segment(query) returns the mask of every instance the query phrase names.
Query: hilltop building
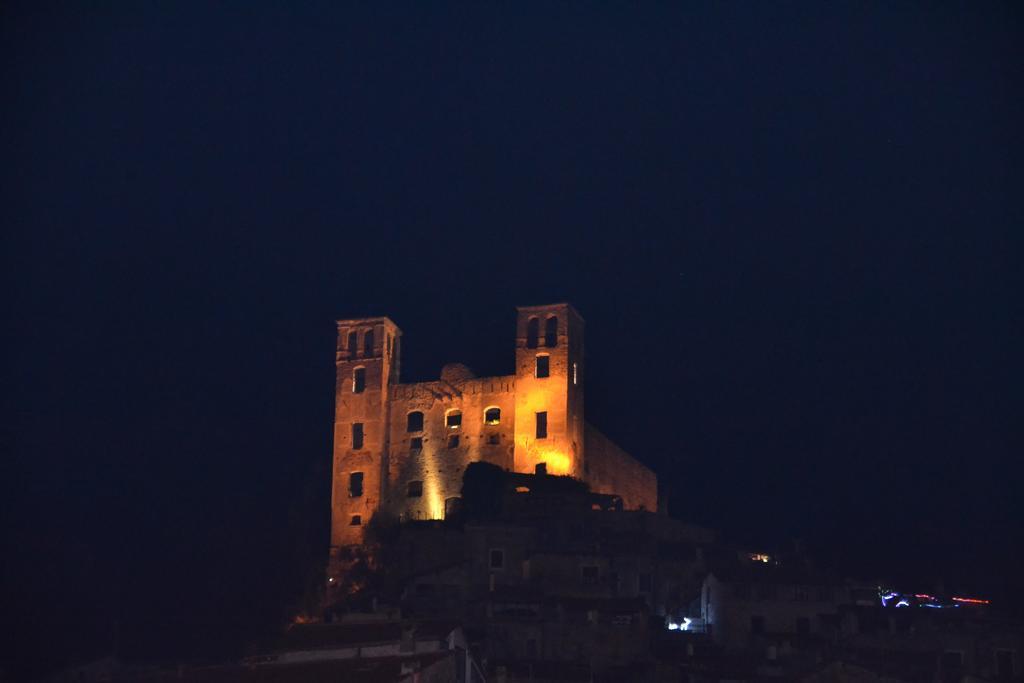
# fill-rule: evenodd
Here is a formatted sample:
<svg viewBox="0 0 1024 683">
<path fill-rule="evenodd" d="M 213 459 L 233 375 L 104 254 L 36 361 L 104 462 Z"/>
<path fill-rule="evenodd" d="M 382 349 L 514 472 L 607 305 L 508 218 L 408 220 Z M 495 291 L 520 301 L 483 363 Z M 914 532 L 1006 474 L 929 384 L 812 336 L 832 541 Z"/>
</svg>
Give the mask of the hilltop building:
<svg viewBox="0 0 1024 683">
<path fill-rule="evenodd" d="M 625 509 L 657 510 L 657 476 L 585 421 L 584 400 L 586 378 L 583 318 L 568 303 L 517 308 L 514 374 L 479 378 L 462 364 L 445 365 L 438 380 L 405 384 L 399 382 L 402 332 L 388 317 L 338 320 L 331 540 L 332 558 L 341 548 L 362 543 L 364 526 L 379 509 L 405 520 L 441 520 L 459 507 L 463 472 L 470 462 L 483 461 L 517 473 L 568 475 L 587 483 L 594 492 L 618 495 Z"/>
</svg>

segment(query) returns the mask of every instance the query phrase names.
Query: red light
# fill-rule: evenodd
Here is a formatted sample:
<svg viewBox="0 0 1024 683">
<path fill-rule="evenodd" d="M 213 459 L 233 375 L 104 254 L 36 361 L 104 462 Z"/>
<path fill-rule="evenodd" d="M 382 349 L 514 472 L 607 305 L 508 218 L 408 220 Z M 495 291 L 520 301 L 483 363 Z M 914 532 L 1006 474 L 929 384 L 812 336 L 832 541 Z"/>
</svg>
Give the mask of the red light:
<svg viewBox="0 0 1024 683">
<path fill-rule="evenodd" d="M 956 602 L 975 604 L 990 604 L 989 600 L 970 598 L 953 597 L 952 600 Z"/>
<path fill-rule="evenodd" d="M 926 599 L 934 601 L 935 600 L 934 596 L 929 595 L 925 594 L 915 594 L 914 597 L 921 599 Z"/>
</svg>

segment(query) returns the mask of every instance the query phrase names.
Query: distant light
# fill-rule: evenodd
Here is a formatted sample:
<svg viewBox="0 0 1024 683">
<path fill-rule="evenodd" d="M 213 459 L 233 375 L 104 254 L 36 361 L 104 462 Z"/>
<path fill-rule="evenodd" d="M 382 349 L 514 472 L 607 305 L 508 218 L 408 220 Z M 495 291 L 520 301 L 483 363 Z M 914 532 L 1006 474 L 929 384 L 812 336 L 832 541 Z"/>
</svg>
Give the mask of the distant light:
<svg viewBox="0 0 1024 683">
<path fill-rule="evenodd" d="M 909 605 L 909 600 L 905 598 L 903 598 L 896 603 L 895 607 L 908 607 Z"/>
<path fill-rule="evenodd" d="M 683 630 L 688 630 L 692 620 L 690 618 L 686 617 L 683 621 L 681 628 Z"/>
<path fill-rule="evenodd" d="M 952 600 L 956 602 L 962 603 L 977 604 L 990 604 L 990 601 L 988 600 L 973 598 L 969 598 L 953 597 Z"/>
<path fill-rule="evenodd" d="M 752 553 L 748 556 L 750 560 L 756 562 L 768 563 L 771 559 L 769 555 L 762 553 Z"/>
<path fill-rule="evenodd" d="M 921 599 L 926 599 L 934 601 L 936 597 L 926 594 L 915 594 L 914 597 Z"/>
<path fill-rule="evenodd" d="M 674 630 L 679 630 L 680 626 L 679 624 L 675 622 L 669 621 L 667 627 L 667 629 L 671 631 Z"/>
</svg>

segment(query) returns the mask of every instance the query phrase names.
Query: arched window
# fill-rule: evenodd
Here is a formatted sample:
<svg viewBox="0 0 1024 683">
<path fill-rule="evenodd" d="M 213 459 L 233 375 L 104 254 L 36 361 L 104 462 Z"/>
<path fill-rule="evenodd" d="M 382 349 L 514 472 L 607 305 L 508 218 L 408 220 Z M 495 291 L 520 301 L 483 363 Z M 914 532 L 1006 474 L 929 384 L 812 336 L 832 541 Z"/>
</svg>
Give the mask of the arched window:
<svg viewBox="0 0 1024 683">
<path fill-rule="evenodd" d="M 423 431 L 424 419 L 423 413 L 419 411 L 414 411 L 407 414 L 407 432 L 419 432 Z"/>
<path fill-rule="evenodd" d="M 347 347 L 350 357 L 354 357 L 357 353 L 358 349 L 358 334 L 355 330 L 348 333 L 348 340 Z"/>
<path fill-rule="evenodd" d="M 527 336 L 527 348 L 537 348 L 538 344 L 539 328 L 539 322 L 537 318 L 532 318 L 528 321 Z"/>
<path fill-rule="evenodd" d="M 547 319 L 545 325 L 545 347 L 553 347 L 557 346 L 558 322 L 558 318 L 553 316 Z"/>
<path fill-rule="evenodd" d="M 456 409 L 446 412 L 446 419 L 445 423 L 447 428 L 450 430 L 456 430 L 461 427 L 462 417 L 461 411 Z"/>
<path fill-rule="evenodd" d="M 374 353 L 374 333 L 372 329 L 366 331 L 364 335 L 364 355 L 368 357 L 372 356 Z"/>
<path fill-rule="evenodd" d="M 501 411 L 499 407 L 490 407 L 485 410 L 484 417 L 484 421 L 486 425 L 497 425 L 500 423 Z"/>
</svg>

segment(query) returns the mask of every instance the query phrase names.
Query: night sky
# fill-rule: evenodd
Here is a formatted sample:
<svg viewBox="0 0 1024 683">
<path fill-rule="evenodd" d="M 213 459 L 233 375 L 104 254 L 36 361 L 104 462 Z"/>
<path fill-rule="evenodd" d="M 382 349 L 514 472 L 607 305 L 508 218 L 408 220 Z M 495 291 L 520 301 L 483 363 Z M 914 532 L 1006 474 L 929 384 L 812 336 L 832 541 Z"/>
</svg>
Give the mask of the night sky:
<svg viewBox="0 0 1024 683">
<path fill-rule="evenodd" d="M 509 3 L 502 8 L 420 3 L 384 8 L 335 4 L 31 3 L 0 9 L 2 273 L 6 304 L 2 426 L 4 667 L 15 675 L 109 651 L 113 642 L 128 657 L 226 656 L 291 614 L 328 550 L 335 318 L 387 314 L 404 330 L 403 380 L 433 380 L 445 362 L 463 361 L 481 375 L 512 372 L 515 305 L 571 301 L 587 320 L 588 419 L 658 473 L 676 516 L 719 529 L 730 539 L 779 551 L 799 539 L 828 565 L 863 576 L 883 576 L 1013 603 L 1021 564 L 1021 363 L 1022 14 L 1014 3 L 684 3 L 608 6 Z"/>
</svg>

